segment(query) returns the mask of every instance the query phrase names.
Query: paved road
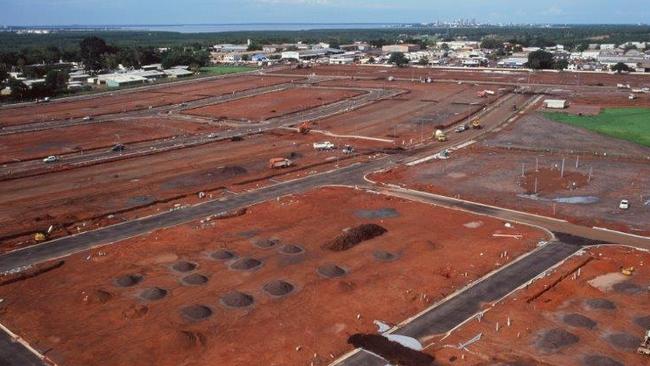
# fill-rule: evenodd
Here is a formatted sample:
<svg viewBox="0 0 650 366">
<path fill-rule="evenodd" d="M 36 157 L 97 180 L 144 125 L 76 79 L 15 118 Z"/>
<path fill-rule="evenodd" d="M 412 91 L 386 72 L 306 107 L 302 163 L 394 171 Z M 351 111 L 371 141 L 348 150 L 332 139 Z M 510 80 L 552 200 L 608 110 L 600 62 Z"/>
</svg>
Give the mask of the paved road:
<svg viewBox="0 0 650 366">
<path fill-rule="evenodd" d="M 13 341 L 11 337 L 7 333 L 0 331 L 0 366 L 42 366 L 45 364 L 37 357 L 20 344 Z"/>
</svg>

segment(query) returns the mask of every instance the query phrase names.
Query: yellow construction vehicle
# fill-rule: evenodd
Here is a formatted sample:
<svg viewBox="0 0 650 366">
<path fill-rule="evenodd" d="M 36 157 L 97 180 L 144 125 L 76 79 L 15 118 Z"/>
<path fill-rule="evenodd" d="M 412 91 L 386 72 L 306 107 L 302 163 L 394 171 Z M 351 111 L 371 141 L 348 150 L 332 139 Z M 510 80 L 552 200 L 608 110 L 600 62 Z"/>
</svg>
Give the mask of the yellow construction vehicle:
<svg viewBox="0 0 650 366">
<path fill-rule="evenodd" d="M 479 119 L 474 119 L 471 124 L 471 127 L 474 129 L 481 129 L 482 127 L 482 126 Z"/>
<path fill-rule="evenodd" d="M 307 122 L 303 122 L 303 123 L 299 125 L 298 129 L 299 133 L 304 134 L 305 134 L 309 133 L 311 129 L 311 125 Z"/>
<path fill-rule="evenodd" d="M 42 232 L 38 232 L 34 234 L 34 240 L 37 242 L 42 242 L 47 240 L 47 234 Z"/>
<path fill-rule="evenodd" d="M 626 276 L 630 276 L 634 273 L 635 269 L 634 267 L 625 267 L 621 268 L 621 273 Z"/>
</svg>

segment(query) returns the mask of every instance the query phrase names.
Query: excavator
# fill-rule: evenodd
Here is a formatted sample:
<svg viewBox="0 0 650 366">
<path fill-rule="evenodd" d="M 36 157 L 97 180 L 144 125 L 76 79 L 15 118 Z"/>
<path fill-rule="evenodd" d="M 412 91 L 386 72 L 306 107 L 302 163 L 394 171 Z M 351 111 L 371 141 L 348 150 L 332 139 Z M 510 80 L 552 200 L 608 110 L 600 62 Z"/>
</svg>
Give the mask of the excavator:
<svg viewBox="0 0 650 366">
<path fill-rule="evenodd" d="M 311 128 L 311 127 L 310 123 L 306 122 L 304 122 L 300 124 L 298 128 L 298 132 L 302 134 L 306 134 L 310 132 Z"/>
<path fill-rule="evenodd" d="M 644 338 L 641 343 L 639 348 L 637 350 L 638 354 L 648 356 L 650 356 L 650 330 L 647 330 Z"/>
</svg>

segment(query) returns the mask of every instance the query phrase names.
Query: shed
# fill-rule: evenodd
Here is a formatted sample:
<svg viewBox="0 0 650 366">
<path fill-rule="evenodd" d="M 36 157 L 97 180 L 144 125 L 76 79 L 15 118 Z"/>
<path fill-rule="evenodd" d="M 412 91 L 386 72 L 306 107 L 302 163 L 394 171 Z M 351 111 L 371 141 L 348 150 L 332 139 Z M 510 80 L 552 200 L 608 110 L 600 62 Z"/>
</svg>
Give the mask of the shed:
<svg viewBox="0 0 650 366">
<path fill-rule="evenodd" d="M 552 109 L 563 109 L 567 108 L 567 101 L 565 100 L 548 99 L 544 101 L 544 104 L 545 108 Z"/>
</svg>

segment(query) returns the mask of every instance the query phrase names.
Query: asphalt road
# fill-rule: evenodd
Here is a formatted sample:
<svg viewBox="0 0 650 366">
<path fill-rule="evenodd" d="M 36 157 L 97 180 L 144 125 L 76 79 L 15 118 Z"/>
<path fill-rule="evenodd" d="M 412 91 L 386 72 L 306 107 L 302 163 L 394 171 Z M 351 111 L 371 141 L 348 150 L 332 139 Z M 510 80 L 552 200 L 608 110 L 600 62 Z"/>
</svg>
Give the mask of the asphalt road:
<svg viewBox="0 0 650 366">
<path fill-rule="evenodd" d="M 13 341 L 11 337 L 7 333 L 0 331 L 0 366 L 43 366 L 44 364 L 41 360 L 20 344 Z"/>
</svg>

